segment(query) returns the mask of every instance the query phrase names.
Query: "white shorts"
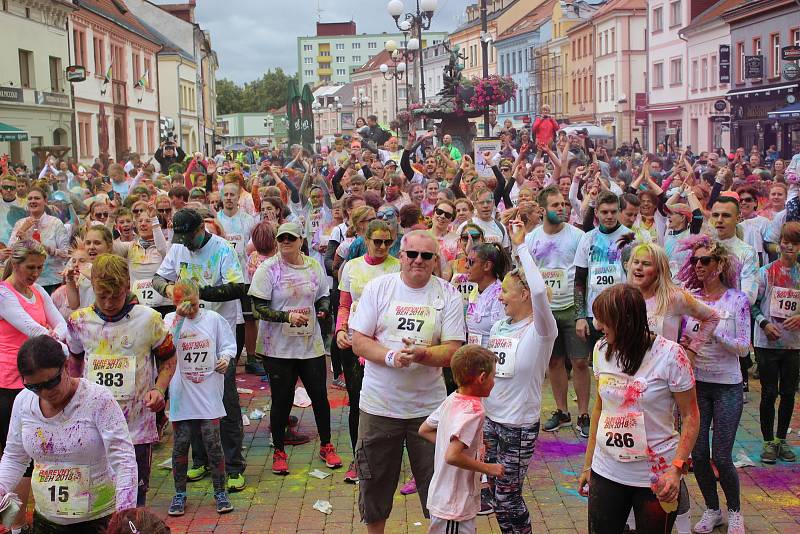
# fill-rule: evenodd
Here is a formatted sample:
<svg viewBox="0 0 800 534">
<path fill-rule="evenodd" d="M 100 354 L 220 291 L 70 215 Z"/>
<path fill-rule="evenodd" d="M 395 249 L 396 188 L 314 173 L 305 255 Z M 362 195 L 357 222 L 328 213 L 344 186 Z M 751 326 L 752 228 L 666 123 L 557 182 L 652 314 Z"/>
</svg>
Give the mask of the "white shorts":
<svg viewBox="0 0 800 534">
<path fill-rule="evenodd" d="M 475 517 L 460 521 L 447 520 L 433 516 L 431 516 L 428 534 L 477 534 L 475 522 Z"/>
</svg>

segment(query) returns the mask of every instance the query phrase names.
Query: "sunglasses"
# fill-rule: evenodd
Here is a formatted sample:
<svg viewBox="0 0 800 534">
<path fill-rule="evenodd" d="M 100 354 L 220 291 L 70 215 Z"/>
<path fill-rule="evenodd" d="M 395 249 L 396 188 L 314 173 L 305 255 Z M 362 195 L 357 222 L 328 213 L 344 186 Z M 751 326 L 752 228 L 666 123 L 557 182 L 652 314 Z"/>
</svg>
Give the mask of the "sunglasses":
<svg viewBox="0 0 800 534">
<path fill-rule="evenodd" d="M 754 198 L 750 197 L 740 197 L 740 202 L 754 202 L 755 200 Z"/>
<path fill-rule="evenodd" d="M 428 261 L 432 259 L 436 254 L 432 252 L 423 252 L 411 250 L 409 251 L 404 251 L 407 258 L 414 260 L 419 256 L 421 256 L 423 260 Z"/>
<path fill-rule="evenodd" d="M 172 211 L 171 207 L 166 209 L 158 209 L 157 212 L 161 214 L 170 214 Z"/>
<path fill-rule="evenodd" d="M 394 240 L 392 239 L 371 239 L 371 240 L 375 245 L 376 247 L 380 247 L 384 246 L 388 248 L 389 247 L 393 244 Z"/>
<path fill-rule="evenodd" d="M 107 212 L 98 212 L 100 213 L 95 213 L 95 218 L 100 219 L 106 219 L 109 217 L 109 213 Z"/>
<path fill-rule="evenodd" d="M 298 237 L 291 234 L 282 234 L 278 236 L 277 235 L 277 240 L 279 243 L 290 242 L 294 242 L 298 240 Z"/>
<path fill-rule="evenodd" d="M 453 220 L 455 215 L 454 214 L 454 213 L 442 210 L 440 208 L 436 208 L 435 210 L 435 214 L 439 216 L 443 216 L 449 220 Z"/>
<path fill-rule="evenodd" d="M 505 172 L 511 172 L 511 168 L 505 167 L 504 167 L 500 169 L 502 170 L 500 171 Z"/>
<path fill-rule="evenodd" d="M 61 367 L 57 375 L 49 380 L 43 382 L 32 384 L 23 383 L 25 388 L 35 393 L 39 393 L 43 390 L 47 390 L 52 389 L 60 385 L 62 378 L 63 372 L 63 367 Z"/>
<path fill-rule="evenodd" d="M 397 216 L 395 211 L 394 210 L 391 210 L 387 211 L 378 211 L 376 215 L 377 215 L 377 218 L 385 220 L 388 219 L 392 219 L 396 217 Z"/>
<path fill-rule="evenodd" d="M 470 233 L 460 235 L 460 239 L 465 242 L 469 241 L 469 239 L 471 236 L 473 240 L 481 239 L 481 235 L 478 233 L 474 233 L 470 232 Z"/>
<path fill-rule="evenodd" d="M 691 256 L 690 261 L 691 265 L 695 266 L 698 262 L 704 266 L 708 266 L 714 258 L 711 256 L 700 256 L 702 257 L 695 256 Z"/>
<path fill-rule="evenodd" d="M 2 186 L 2 190 L 9 191 L 16 191 L 17 189 L 18 188 L 14 185 L 10 185 L 6 186 Z"/>
<path fill-rule="evenodd" d="M 137 215 L 142 213 L 146 210 L 142 209 L 135 209 L 131 212 L 135 215 Z"/>
</svg>

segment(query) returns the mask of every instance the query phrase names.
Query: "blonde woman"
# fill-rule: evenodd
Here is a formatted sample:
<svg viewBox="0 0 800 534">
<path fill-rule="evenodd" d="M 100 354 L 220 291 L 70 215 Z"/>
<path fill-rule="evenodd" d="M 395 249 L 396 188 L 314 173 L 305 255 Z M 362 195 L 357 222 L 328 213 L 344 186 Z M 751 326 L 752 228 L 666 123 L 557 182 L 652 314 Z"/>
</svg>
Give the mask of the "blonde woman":
<svg viewBox="0 0 800 534">
<path fill-rule="evenodd" d="M 374 209 L 369 206 L 359 206 L 350 212 L 350 223 L 344 241 L 340 243 L 335 254 L 333 262 L 333 270 L 338 272 L 344 261 L 349 255 L 350 247 L 357 237 L 364 236 L 368 225 L 372 221 L 376 219 L 376 214 Z"/>
</svg>

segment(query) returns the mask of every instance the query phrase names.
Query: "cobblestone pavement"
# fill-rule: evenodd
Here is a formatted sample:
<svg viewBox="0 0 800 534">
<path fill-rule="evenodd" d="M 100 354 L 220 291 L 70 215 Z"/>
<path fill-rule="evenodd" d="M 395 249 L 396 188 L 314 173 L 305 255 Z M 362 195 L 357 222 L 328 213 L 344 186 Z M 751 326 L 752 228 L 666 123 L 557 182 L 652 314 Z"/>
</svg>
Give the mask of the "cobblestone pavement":
<svg viewBox="0 0 800 534">
<path fill-rule="evenodd" d="M 236 510 L 221 516 L 215 513 L 210 478 L 189 484 L 186 516 L 167 519 L 173 533 L 215 532 L 219 534 L 240 533 L 323 533 L 342 534 L 367 531 L 358 518 L 357 487 L 343 483 L 344 471 L 352 458 L 347 429 L 348 406 L 345 391 L 329 388 L 329 399 L 332 409 L 333 441 L 344 462 L 344 469 L 330 471 L 317 457 L 318 443 L 311 409 L 294 408 L 292 413 L 300 418 L 300 431 L 315 436 L 310 444 L 287 448 L 291 474 L 284 477 L 272 474 L 268 416 L 245 427 L 246 489 L 230 496 Z M 573 430 L 565 428 L 554 434 L 541 432 L 529 471 L 524 495 L 532 516 L 535 532 L 563 534 L 587 531 L 586 500 L 577 493 L 576 474 L 582 467 L 585 443 Z M 747 458 L 756 465 L 739 469 L 742 489 L 742 507 L 747 532 L 800 532 L 800 464 L 779 463 L 768 467 L 758 463 L 761 443 L 758 419 L 758 381 L 751 381 L 750 403 L 746 404 L 734 451 L 735 459 Z M 148 505 L 157 513 L 165 517 L 174 489 L 170 471 L 156 466 L 172 455 L 170 438 L 156 448 Z M 426 533 L 427 527 L 417 495 L 401 496 L 398 488 L 391 517 L 387 524 L 387 533 Z M 238 387 L 253 389 L 253 394 L 240 394 L 243 410 L 248 413 L 257 408 L 268 413 L 269 389 L 255 376 L 239 374 Z M 698 520 L 705 506 L 692 474 L 686 477 L 692 498 L 693 523 Z M 491 516 L 478 518 L 478 533 L 500 532 L 496 521 Z M 800 451 L 800 417 L 796 408 L 790 442 Z M 548 383 L 544 385 L 543 416 L 555 408 Z M 318 499 L 331 502 L 333 512 L 327 516 L 312 507 Z M 308 476 L 315 468 L 333 474 L 323 480 Z M 403 481 L 411 475 L 408 463 L 404 462 Z M 714 532 L 725 532 L 724 526 Z"/>
</svg>

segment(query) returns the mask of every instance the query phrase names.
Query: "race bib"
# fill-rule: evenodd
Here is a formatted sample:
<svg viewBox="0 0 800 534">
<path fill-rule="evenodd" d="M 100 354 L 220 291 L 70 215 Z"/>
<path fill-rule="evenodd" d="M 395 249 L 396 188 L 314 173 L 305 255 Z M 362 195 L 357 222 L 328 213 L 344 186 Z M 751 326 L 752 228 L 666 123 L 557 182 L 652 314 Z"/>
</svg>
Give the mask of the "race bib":
<svg viewBox="0 0 800 534">
<path fill-rule="evenodd" d="M 240 234 L 228 234 L 226 237 L 227 241 L 232 245 L 237 253 L 243 250 L 242 246 L 243 244 L 243 236 Z"/>
<path fill-rule="evenodd" d="M 74 518 L 83 517 L 89 515 L 89 501 L 92 486 L 88 466 L 81 466 L 40 464 L 36 463 L 31 479 L 31 487 L 33 491 L 36 503 L 36 508 L 47 515 Z"/>
<path fill-rule="evenodd" d="M 561 295 L 567 293 L 567 282 L 566 271 L 563 269 L 539 269 L 546 285 L 552 289 L 554 295 Z"/>
<path fill-rule="evenodd" d="M 469 302 L 470 295 L 475 291 L 476 291 L 478 286 L 477 283 L 465 281 L 455 284 L 465 304 Z"/>
<path fill-rule="evenodd" d="M 596 439 L 599 444 L 605 448 L 607 452 L 621 462 L 630 462 L 648 459 L 647 449 L 648 447 L 643 412 L 631 412 L 621 415 L 613 414 L 603 409 L 600 417 Z"/>
<path fill-rule="evenodd" d="M 87 364 L 87 377 L 92 381 L 109 389 L 116 401 L 126 401 L 132 399 L 135 391 L 136 363 L 136 357 L 128 355 L 114 355 L 105 354 L 101 355 L 90 355 Z"/>
<path fill-rule="evenodd" d="M 401 342 L 405 338 L 425 346 L 429 346 L 433 344 L 434 333 L 436 321 L 436 311 L 432 306 L 411 304 L 413 303 L 392 302 L 388 313 L 389 329 L 389 339 L 396 342 Z"/>
<path fill-rule="evenodd" d="M 772 318 L 784 320 L 797 314 L 800 309 L 800 290 L 777 287 L 773 287 L 771 292 L 770 303 L 770 314 Z"/>
<path fill-rule="evenodd" d="M 621 270 L 620 266 L 616 264 L 601 264 L 597 265 L 591 265 L 589 269 L 589 280 L 590 286 L 599 292 L 622 281 Z"/>
<path fill-rule="evenodd" d="M 467 343 L 470 344 L 478 345 L 482 345 L 482 337 L 484 337 L 480 334 L 476 334 L 468 333 L 467 339 Z"/>
<path fill-rule="evenodd" d="M 136 280 L 133 285 L 133 291 L 135 294 L 139 303 L 146 306 L 153 307 L 165 305 L 165 299 L 153 288 L 151 280 L 147 279 Z"/>
<path fill-rule="evenodd" d="M 296 337 L 307 337 L 313 335 L 314 331 L 315 319 L 313 311 L 307 307 L 297 307 L 286 310 L 290 313 L 294 312 L 306 314 L 309 318 L 308 323 L 303 326 L 293 326 L 289 323 L 282 323 L 282 334 L 287 336 Z"/>
<path fill-rule="evenodd" d="M 499 378 L 510 378 L 514 376 L 516 355 L 519 339 L 507 337 L 491 336 L 488 342 L 487 348 L 493 352 L 497 359 L 495 376 Z"/>
<path fill-rule="evenodd" d="M 180 371 L 184 377 L 193 382 L 198 383 L 202 382 L 214 369 L 216 362 L 216 356 L 215 347 L 208 338 L 202 337 L 179 339 L 177 348 Z"/>
</svg>

